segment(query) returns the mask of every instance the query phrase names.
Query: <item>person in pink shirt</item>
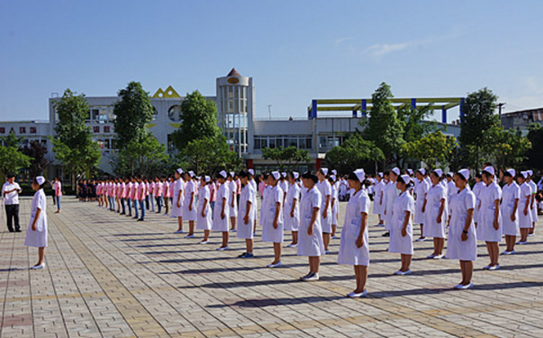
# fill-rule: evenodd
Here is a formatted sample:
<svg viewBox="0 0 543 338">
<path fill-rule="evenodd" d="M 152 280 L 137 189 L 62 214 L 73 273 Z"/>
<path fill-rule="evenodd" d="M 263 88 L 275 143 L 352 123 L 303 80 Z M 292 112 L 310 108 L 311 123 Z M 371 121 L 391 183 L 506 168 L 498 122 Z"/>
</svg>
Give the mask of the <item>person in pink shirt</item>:
<svg viewBox="0 0 543 338">
<path fill-rule="evenodd" d="M 163 202 L 165 207 L 165 211 L 164 215 L 167 215 L 169 211 L 169 205 L 170 189 L 170 185 L 169 180 L 165 177 L 164 176 L 162 180 L 163 190 Z"/>
<path fill-rule="evenodd" d="M 150 202 L 151 210 L 151 211 L 155 212 L 155 199 L 154 201 L 155 193 L 155 184 L 152 178 L 149 178 L 148 183 L 148 193 Z"/>
<path fill-rule="evenodd" d="M 145 205 L 146 197 L 148 197 L 148 193 L 147 184 L 143 181 L 141 176 L 138 176 L 137 180 L 138 182 L 138 188 L 136 194 L 136 198 L 139 202 L 140 210 L 140 218 L 138 218 L 138 221 L 144 221 L 145 213 Z"/>
<path fill-rule="evenodd" d="M 120 197 L 121 197 L 122 212 L 119 214 L 124 215 L 126 214 L 125 203 L 127 194 L 126 179 L 120 179 L 121 183 L 120 182 L 121 186 L 120 192 L 121 191 Z"/>
<path fill-rule="evenodd" d="M 138 219 L 138 215 L 139 195 L 138 197 L 139 184 L 135 177 L 132 177 L 132 186 L 133 184 L 132 193 L 132 199 L 134 211 L 134 219 Z"/>
<path fill-rule="evenodd" d="M 156 213 L 161 213 L 162 201 L 163 188 L 163 184 L 161 182 L 159 176 L 155 177 L 154 190 L 155 201 L 156 203 L 157 209 Z"/>
<path fill-rule="evenodd" d="M 57 175 L 55 178 L 53 186 L 55 194 L 57 209 L 58 210 L 54 213 L 60 213 L 61 211 L 61 198 L 62 194 L 61 183 L 60 179 Z"/>
<path fill-rule="evenodd" d="M 115 178 L 115 196 L 117 208 L 117 213 L 120 213 L 121 207 L 121 202 L 120 204 L 121 196 L 121 187 L 120 182 L 121 182 L 120 178 Z"/>
<path fill-rule="evenodd" d="M 264 175 L 262 175 L 261 174 L 260 179 L 258 186 L 259 192 L 261 199 L 263 199 L 264 191 L 266 187 L 266 184 L 264 179 Z"/>
<path fill-rule="evenodd" d="M 217 186 L 215 182 L 216 181 L 211 181 L 208 186 L 210 193 L 210 205 L 213 212 L 215 204 L 216 196 Z"/>
</svg>

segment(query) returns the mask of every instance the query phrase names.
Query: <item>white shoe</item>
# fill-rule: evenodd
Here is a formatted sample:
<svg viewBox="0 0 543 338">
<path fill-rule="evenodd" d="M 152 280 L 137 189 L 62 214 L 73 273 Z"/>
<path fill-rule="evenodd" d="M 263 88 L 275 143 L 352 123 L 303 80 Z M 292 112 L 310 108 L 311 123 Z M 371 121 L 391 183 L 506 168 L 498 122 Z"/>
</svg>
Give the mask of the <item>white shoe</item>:
<svg viewBox="0 0 543 338">
<path fill-rule="evenodd" d="M 432 254 L 429 255 L 425 258 L 429 259 L 433 259 L 438 256 L 435 256 L 437 255 Z"/>
<path fill-rule="evenodd" d="M 280 267 L 282 266 L 282 262 L 279 262 L 275 264 L 270 264 L 266 266 L 269 268 L 275 268 Z"/>
<path fill-rule="evenodd" d="M 500 264 L 495 265 L 497 266 L 490 266 L 488 270 L 490 271 L 494 271 L 500 269 Z"/>
<path fill-rule="evenodd" d="M 319 274 L 317 273 L 309 273 L 309 274 L 301 279 L 303 281 L 318 281 L 319 279 Z"/>
<path fill-rule="evenodd" d="M 231 229 L 228 231 L 233 232 L 237 232 L 237 229 Z"/>
<path fill-rule="evenodd" d="M 461 290 L 465 290 L 474 288 L 473 287 L 473 283 L 471 283 L 467 285 L 459 284 L 455 286 L 454 285 L 454 289 Z"/>
<path fill-rule="evenodd" d="M 334 236 L 331 237 L 331 239 L 338 239 L 338 237 L 334 235 Z"/>
<path fill-rule="evenodd" d="M 286 247 L 290 248 L 294 248 L 298 247 L 298 244 L 290 244 Z"/>
<path fill-rule="evenodd" d="M 437 255 L 432 258 L 434 259 L 440 259 L 444 258 L 444 257 L 443 253 L 442 255 Z"/>
<path fill-rule="evenodd" d="M 532 237 L 535 236 L 535 233 L 530 233 L 532 234 L 528 234 L 528 237 Z"/>
<path fill-rule="evenodd" d="M 191 235 L 186 235 L 184 238 L 188 239 L 195 238 L 195 235 L 193 234 Z"/>
<path fill-rule="evenodd" d="M 222 251 L 229 250 L 229 246 L 225 246 L 227 247 L 220 247 L 215 250 L 219 251 Z"/>
<path fill-rule="evenodd" d="M 325 255 L 329 255 L 330 254 L 330 250 L 326 250 L 325 253 Z"/>
<path fill-rule="evenodd" d="M 210 242 L 208 241 L 203 241 L 203 240 L 198 243 L 200 244 L 207 244 Z"/>
<path fill-rule="evenodd" d="M 183 230 L 177 230 L 179 231 L 175 231 L 174 234 L 182 234 L 183 232 Z"/>
<path fill-rule="evenodd" d="M 45 267 L 45 263 L 42 263 L 42 264 L 30 267 L 30 269 L 36 270 L 40 269 L 44 269 Z"/>
<path fill-rule="evenodd" d="M 348 295 L 347 293 L 347 297 L 351 298 L 355 298 L 366 297 L 367 295 L 367 290 L 365 290 L 361 293 L 350 292 Z"/>
<path fill-rule="evenodd" d="M 513 251 L 505 251 L 500 254 L 502 255 L 510 255 L 515 253 L 515 250 L 511 250 Z"/>
<path fill-rule="evenodd" d="M 485 266 L 481 269 L 485 270 L 489 270 L 490 269 L 490 265 L 486 265 L 488 266 Z"/>
<path fill-rule="evenodd" d="M 407 271 L 403 271 L 399 270 L 396 272 L 395 271 L 395 275 L 409 275 L 411 274 L 411 270 L 409 268 Z"/>
<path fill-rule="evenodd" d="M 416 242 L 423 242 L 427 239 L 425 238 L 419 238 L 414 241 Z"/>
<path fill-rule="evenodd" d="M 523 241 L 520 241 L 515 244 L 517 245 L 525 245 L 529 242 L 526 241 L 522 242 Z"/>
</svg>

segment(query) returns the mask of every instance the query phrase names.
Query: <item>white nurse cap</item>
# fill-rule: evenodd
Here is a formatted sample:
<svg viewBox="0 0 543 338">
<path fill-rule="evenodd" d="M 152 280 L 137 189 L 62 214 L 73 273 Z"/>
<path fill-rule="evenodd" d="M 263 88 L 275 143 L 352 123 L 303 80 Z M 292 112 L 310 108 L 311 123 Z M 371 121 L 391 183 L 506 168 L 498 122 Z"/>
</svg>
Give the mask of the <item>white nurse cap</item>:
<svg viewBox="0 0 543 338">
<path fill-rule="evenodd" d="M 405 184 L 409 184 L 411 181 L 411 177 L 408 175 L 402 175 L 401 178 L 404 182 Z"/>
<path fill-rule="evenodd" d="M 254 170 L 252 169 L 248 169 L 248 173 L 253 176 L 254 176 Z"/>
<path fill-rule="evenodd" d="M 525 180 L 528 176 L 528 172 L 526 171 L 521 171 L 521 174 L 524 178 Z"/>
<path fill-rule="evenodd" d="M 43 176 L 38 176 L 35 178 L 37 183 L 41 186 L 46 180 Z"/>
<path fill-rule="evenodd" d="M 454 173 L 452 172 L 450 172 L 446 175 L 452 178 L 454 175 Z"/>
<path fill-rule="evenodd" d="M 322 173 L 326 176 L 328 175 L 328 168 L 321 168 Z"/>
<path fill-rule="evenodd" d="M 177 171 L 177 173 L 181 175 L 181 173 L 182 175 L 184 171 L 182 170 L 184 169 L 179 168 L 175 171 Z"/>
<path fill-rule="evenodd" d="M 360 182 L 363 182 L 365 178 L 365 174 L 364 169 L 356 169 L 353 173 L 355 174 Z"/>
<path fill-rule="evenodd" d="M 400 175 L 400 169 L 396 167 L 391 170 L 391 171 L 398 176 Z"/>
<path fill-rule="evenodd" d="M 407 169 L 407 172 L 410 174 L 408 175 L 413 175 L 413 170 L 411 169 Z"/>
<path fill-rule="evenodd" d="M 532 170 L 528 170 L 526 171 L 529 176 L 533 176 L 533 171 Z"/>
<path fill-rule="evenodd" d="M 235 173 L 236 172 L 232 171 L 229 173 L 232 178 L 234 178 L 235 174 Z"/>
<path fill-rule="evenodd" d="M 424 176 L 426 174 L 426 170 L 424 168 L 421 168 L 417 170 L 419 171 L 417 172 L 422 173 L 420 174 Z"/>
<path fill-rule="evenodd" d="M 297 172 L 292 172 L 293 176 L 295 180 L 298 179 L 299 175 L 299 173 Z"/>
<path fill-rule="evenodd" d="M 438 177 L 442 177 L 443 173 L 444 172 L 440 169 L 436 169 L 432 171 L 437 174 Z"/>
<path fill-rule="evenodd" d="M 378 172 L 379 177 L 383 178 L 381 177 L 383 177 L 383 172 Z"/>
<path fill-rule="evenodd" d="M 221 176 L 223 178 L 227 178 L 228 175 L 226 171 L 223 170 L 219 172 L 219 176 Z"/>
<path fill-rule="evenodd" d="M 483 172 L 486 172 L 490 174 L 491 175 L 495 175 L 495 171 L 493 167 L 489 166 L 485 167 L 483 170 Z"/>
<path fill-rule="evenodd" d="M 330 177 L 334 182 L 336 180 L 336 176 L 335 175 L 331 175 Z"/>
<path fill-rule="evenodd" d="M 336 171 L 335 169 L 331 171 L 333 175 L 337 175 L 337 169 Z"/>
<path fill-rule="evenodd" d="M 282 172 L 281 175 L 284 179 L 285 178 L 287 177 L 287 173 L 286 172 Z"/>
<path fill-rule="evenodd" d="M 211 180 L 211 178 L 210 177 L 206 175 L 205 178 L 205 182 L 210 182 Z"/>
<path fill-rule="evenodd" d="M 271 172 L 272 178 L 273 176 L 275 180 L 278 180 L 280 177 L 280 173 L 277 171 L 273 171 Z"/>
<path fill-rule="evenodd" d="M 190 177 L 194 177 L 195 175 L 196 174 L 192 171 L 189 171 L 188 173 Z"/>
<path fill-rule="evenodd" d="M 513 177 L 517 176 L 516 175 L 516 173 L 515 169 L 508 169 L 507 172 L 508 173 Z"/>
<path fill-rule="evenodd" d="M 467 169 L 462 169 L 457 172 L 457 173 L 463 177 L 464 177 L 465 180 L 469 180 L 470 174 L 469 170 Z"/>
</svg>

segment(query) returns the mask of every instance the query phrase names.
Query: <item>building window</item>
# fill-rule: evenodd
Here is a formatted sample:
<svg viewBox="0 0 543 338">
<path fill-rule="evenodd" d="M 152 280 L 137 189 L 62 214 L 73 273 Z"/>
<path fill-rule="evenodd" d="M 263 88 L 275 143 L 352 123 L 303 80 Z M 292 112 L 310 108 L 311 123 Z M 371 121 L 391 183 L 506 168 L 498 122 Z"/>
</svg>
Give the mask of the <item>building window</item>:
<svg viewBox="0 0 543 338">
<path fill-rule="evenodd" d="M 99 133 L 100 131 L 100 127 L 98 126 L 94 126 L 93 129 L 94 134 L 95 133 Z"/>
<path fill-rule="evenodd" d="M 168 110 L 168 116 L 171 121 L 176 122 L 180 122 L 182 113 L 181 110 L 181 106 L 179 105 L 172 105 Z"/>
<path fill-rule="evenodd" d="M 110 128 L 111 130 L 110 126 L 104 126 L 104 133 L 110 133 Z"/>
<path fill-rule="evenodd" d="M 5 127 L 0 127 L 0 133 L 4 134 L 5 132 Z"/>
<path fill-rule="evenodd" d="M 36 127 L 30 127 L 29 129 L 31 134 L 36 134 L 37 132 Z"/>
<path fill-rule="evenodd" d="M 26 127 L 20 127 L 19 132 L 19 133 L 24 134 L 22 133 L 26 133 Z"/>
<path fill-rule="evenodd" d="M 153 112 L 152 121 L 156 121 L 158 116 L 158 114 L 157 110 L 153 105 Z"/>
</svg>

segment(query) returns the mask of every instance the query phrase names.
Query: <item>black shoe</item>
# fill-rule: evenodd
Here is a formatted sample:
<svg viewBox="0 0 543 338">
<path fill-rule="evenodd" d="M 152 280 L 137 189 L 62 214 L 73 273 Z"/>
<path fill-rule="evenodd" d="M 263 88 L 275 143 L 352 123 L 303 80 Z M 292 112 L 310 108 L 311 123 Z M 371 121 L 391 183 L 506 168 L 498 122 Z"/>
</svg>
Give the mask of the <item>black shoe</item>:
<svg viewBox="0 0 543 338">
<path fill-rule="evenodd" d="M 136 221 L 144 221 L 144 219 L 140 218 Z"/>
<path fill-rule="evenodd" d="M 19 233 L 23 231 L 20 229 L 16 229 L 15 232 L 19 232 Z"/>
<path fill-rule="evenodd" d="M 390 232 L 385 232 L 387 233 L 382 234 L 382 237 L 390 237 Z"/>
<path fill-rule="evenodd" d="M 10 233 L 11 232 L 16 232 L 12 229 L 8 229 Z"/>
</svg>

